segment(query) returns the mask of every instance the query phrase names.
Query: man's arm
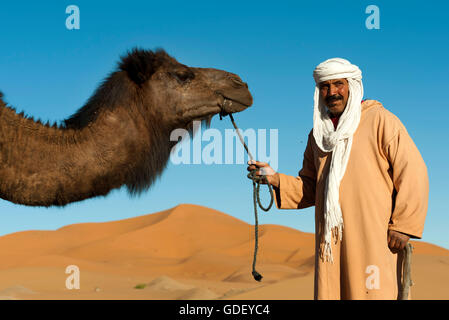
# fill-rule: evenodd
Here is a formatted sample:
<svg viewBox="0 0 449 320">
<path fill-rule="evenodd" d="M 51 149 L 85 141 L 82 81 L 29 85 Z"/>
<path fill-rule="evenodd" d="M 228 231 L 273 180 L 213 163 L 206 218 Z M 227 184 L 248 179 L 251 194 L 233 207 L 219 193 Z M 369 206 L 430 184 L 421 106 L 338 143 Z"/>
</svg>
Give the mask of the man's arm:
<svg viewBox="0 0 449 320">
<path fill-rule="evenodd" d="M 428 178 L 427 169 L 423 159 L 416 146 L 407 132 L 404 126 L 400 123 L 399 128 L 394 136 L 390 140 L 384 148 L 384 152 L 391 165 L 392 171 L 392 178 L 396 194 L 394 204 L 394 209 L 391 216 L 391 222 L 389 226 L 389 230 L 399 232 L 404 235 L 413 238 L 421 238 L 428 206 L 429 183 Z M 392 237 L 398 239 L 397 235 Z"/>
<path fill-rule="evenodd" d="M 312 142 L 313 137 L 312 132 L 309 133 L 306 149 L 304 153 L 303 166 L 296 177 L 280 173 L 279 174 L 279 186 L 274 188 L 275 194 L 275 202 L 278 209 L 299 209 L 309 207 L 315 205 L 316 181 L 316 172 L 313 155 Z"/>
</svg>

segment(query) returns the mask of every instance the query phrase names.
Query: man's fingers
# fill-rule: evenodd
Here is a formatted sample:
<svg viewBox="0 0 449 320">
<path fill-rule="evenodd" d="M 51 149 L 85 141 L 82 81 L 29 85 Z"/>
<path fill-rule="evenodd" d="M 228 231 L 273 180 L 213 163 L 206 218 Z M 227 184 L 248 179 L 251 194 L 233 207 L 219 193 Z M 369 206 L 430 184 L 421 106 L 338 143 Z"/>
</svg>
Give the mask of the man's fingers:
<svg viewBox="0 0 449 320">
<path fill-rule="evenodd" d="M 409 239 L 409 237 L 395 231 L 389 231 L 387 236 L 387 240 L 388 246 L 393 253 L 395 254 L 399 252 L 404 249 Z"/>
<path fill-rule="evenodd" d="M 396 239 L 394 238 L 393 237 L 389 243 L 389 247 L 392 252 L 393 254 L 394 252 L 394 254 L 398 252 L 398 249 L 396 247 Z"/>
<path fill-rule="evenodd" d="M 255 166 L 248 166 L 247 169 L 247 171 L 249 171 L 258 170 L 255 172 L 257 173 L 254 174 L 258 175 L 262 175 L 262 174 L 261 170 L 259 170 L 256 169 L 260 169 Z"/>
<path fill-rule="evenodd" d="M 400 249 L 401 245 L 400 238 L 399 240 L 396 236 L 394 240 L 395 241 L 394 244 L 394 248 L 396 249 Z"/>
<path fill-rule="evenodd" d="M 398 236 L 392 235 L 394 236 L 389 236 L 389 242 L 388 240 L 389 247 L 393 253 L 397 253 L 404 249 L 405 246 L 407 242 L 403 239 L 396 237 Z"/>
<path fill-rule="evenodd" d="M 389 237 L 388 245 L 389 243 L 389 248 L 391 249 L 395 249 L 396 247 L 396 239 L 397 241 L 396 237 L 393 236 L 395 235 Z"/>
<path fill-rule="evenodd" d="M 271 171 L 274 171 L 269 169 L 271 169 L 271 168 L 268 163 L 256 161 L 257 160 L 249 160 L 248 163 L 249 166 L 247 168 L 248 171 L 254 171 L 252 170 L 261 169 L 256 172 L 256 175 L 264 175 L 271 174 Z"/>
<path fill-rule="evenodd" d="M 256 161 L 257 160 L 249 160 L 248 163 L 250 165 L 254 165 L 258 167 L 263 167 L 268 166 L 268 163 Z"/>
<path fill-rule="evenodd" d="M 390 249 L 394 249 L 395 247 L 395 243 L 394 239 L 390 239 L 389 243 L 388 244 L 388 245 Z"/>
</svg>

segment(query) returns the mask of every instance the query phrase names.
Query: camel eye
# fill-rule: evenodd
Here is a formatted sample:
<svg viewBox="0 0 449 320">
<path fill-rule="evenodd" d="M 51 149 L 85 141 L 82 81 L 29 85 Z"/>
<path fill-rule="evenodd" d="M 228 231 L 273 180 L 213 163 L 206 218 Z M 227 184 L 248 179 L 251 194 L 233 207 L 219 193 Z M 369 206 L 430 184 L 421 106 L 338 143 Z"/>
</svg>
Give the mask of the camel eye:
<svg viewBox="0 0 449 320">
<path fill-rule="evenodd" d="M 180 82 L 183 83 L 188 81 L 189 80 L 194 78 L 194 75 L 191 71 L 185 70 L 178 72 L 171 72 L 170 75 L 172 76 Z"/>
</svg>

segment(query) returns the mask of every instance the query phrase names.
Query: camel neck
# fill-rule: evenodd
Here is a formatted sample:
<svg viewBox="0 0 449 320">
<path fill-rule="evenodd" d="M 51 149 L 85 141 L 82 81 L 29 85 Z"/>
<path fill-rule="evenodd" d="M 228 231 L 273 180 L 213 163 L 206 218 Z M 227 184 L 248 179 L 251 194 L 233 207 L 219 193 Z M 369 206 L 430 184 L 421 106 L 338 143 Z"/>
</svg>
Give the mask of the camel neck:
<svg viewBox="0 0 449 320">
<path fill-rule="evenodd" d="M 140 128 L 125 110 L 117 109 L 113 112 L 106 112 L 98 116 L 95 121 L 80 129 L 66 129 L 47 126 L 24 117 L 2 104 L 0 114 L 0 155 L 1 159 L 0 170 L 0 198 L 23 205 L 40 206 L 64 205 L 68 203 L 106 194 L 124 184 L 131 185 L 135 183 L 138 170 L 134 166 L 143 166 L 146 160 L 141 154 L 147 154 L 151 147 L 148 143 L 148 130 Z"/>
</svg>

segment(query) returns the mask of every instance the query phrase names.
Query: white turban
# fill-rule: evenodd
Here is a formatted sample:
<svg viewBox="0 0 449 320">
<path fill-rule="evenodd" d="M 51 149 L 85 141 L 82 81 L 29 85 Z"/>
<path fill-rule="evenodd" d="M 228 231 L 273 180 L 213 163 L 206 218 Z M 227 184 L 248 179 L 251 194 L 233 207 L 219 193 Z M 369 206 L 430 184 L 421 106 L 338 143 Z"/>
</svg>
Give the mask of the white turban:
<svg viewBox="0 0 449 320">
<path fill-rule="evenodd" d="M 332 152 L 331 162 L 329 172 L 325 186 L 324 195 L 324 242 L 322 241 L 320 247 L 320 253 L 323 259 L 333 262 L 331 241 L 333 234 L 336 239 L 341 241 L 342 237 L 343 223 L 342 212 L 339 201 L 339 191 L 340 183 L 344 175 L 350 154 L 352 145 L 353 135 L 359 125 L 361 114 L 361 101 L 363 97 L 363 88 L 361 71 L 357 66 L 344 59 L 338 58 L 333 58 L 320 63 L 315 69 L 313 75 L 316 83 L 314 99 L 313 134 L 317 145 L 324 152 Z M 336 131 L 328 114 L 326 106 L 320 97 L 319 88 L 319 83 L 328 80 L 339 79 L 346 78 L 349 86 L 349 95 L 345 110 L 341 114 Z"/>
</svg>

